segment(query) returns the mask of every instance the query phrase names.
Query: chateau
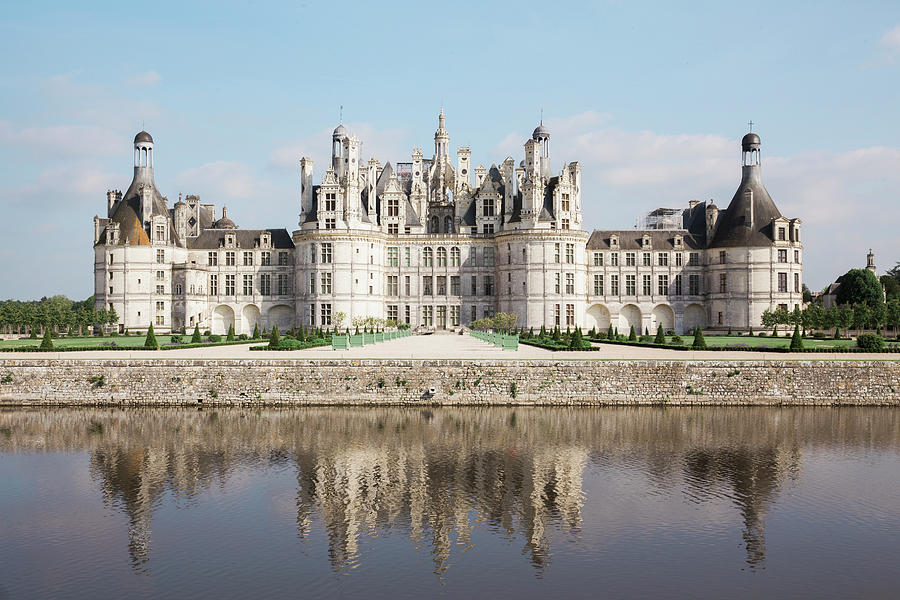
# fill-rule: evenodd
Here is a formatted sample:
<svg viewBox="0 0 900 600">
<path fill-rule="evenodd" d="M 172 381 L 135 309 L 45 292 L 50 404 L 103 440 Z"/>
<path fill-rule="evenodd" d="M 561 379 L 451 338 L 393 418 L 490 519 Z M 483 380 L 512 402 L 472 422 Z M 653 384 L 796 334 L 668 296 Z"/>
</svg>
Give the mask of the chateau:
<svg viewBox="0 0 900 600">
<path fill-rule="evenodd" d="M 222 334 L 233 324 L 237 333 L 251 333 L 255 327 L 331 326 L 334 315 L 371 316 L 393 319 L 421 329 L 454 329 L 499 311 L 518 313 L 520 327 L 572 327 L 655 331 L 658 325 L 682 333 L 696 327 L 745 329 L 759 326 L 763 311 L 780 307 L 791 309 L 802 304 L 801 220 L 782 217 L 761 181 L 760 136 L 749 132 L 742 140 L 742 177 L 730 204 L 723 211 L 712 202 L 691 202 L 683 209 L 660 208 L 648 214 L 638 229 L 585 231 L 581 202 L 602 202 L 602 189 L 583 195 L 581 165 L 575 161 L 551 172 L 550 133 L 541 123 L 524 144 L 524 160 L 472 168 L 470 147 L 458 147 L 454 162 L 442 109 L 431 158 L 415 147 L 408 162 L 382 163 L 374 157 L 362 164 L 359 139 L 340 124 L 332 135 L 332 158 L 318 184 L 314 183 L 314 161 L 300 158 L 299 229 L 243 229 L 195 195 L 181 198 L 170 207 L 153 182 L 154 140 L 143 130 L 134 137 L 134 179 L 126 192 L 107 191 L 107 217 L 94 217 L 95 305 L 117 310 L 121 329 L 145 329 L 151 322 L 160 333 L 198 327 Z"/>
</svg>

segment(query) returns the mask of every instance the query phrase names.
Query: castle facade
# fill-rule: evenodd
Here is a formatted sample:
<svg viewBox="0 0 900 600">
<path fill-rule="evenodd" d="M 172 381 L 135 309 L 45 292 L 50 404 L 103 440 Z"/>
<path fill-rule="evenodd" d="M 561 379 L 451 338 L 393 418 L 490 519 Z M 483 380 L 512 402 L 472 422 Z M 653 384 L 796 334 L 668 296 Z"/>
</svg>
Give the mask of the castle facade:
<svg viewBox="0 0 900 600">
<path fill-rule="evenodd" d="M 362 165 L 359 140 L 341 124 L 333 132 L 331 162 L 316 185 L 312 159 L 300 158 L 299 229 L 244 229 L 195 195 L 179 199 L 171 208 L 153 180 L 154 139 L 143 130 L 134 137 L 134 178 L 126 193 L 107 191 L 107 217 L 94 217 L 95 306 L 116 309 L 120 329 L 145 329 L 151 322 L 159 333 L 197 326 L 223 334 L 233 325 L 237 333 L 251 333 L 255 327 L 331 326 L 338 311 L 349 318 L 372 316 L 396 320 L 420 329 L 455 329 L 500 311 L 519 314 L 519 326 L 605 328 L 655 332 L 658 325 L 680 333 L 699 327 L 745 329 L 759 326 L 763 310 L 802 305 L 801 220 L 782 217 L 761 181 L 760 138 L 751 132 L 742 139 L 742 177 L 730 204 L 722 211 L 711 201 L 651 211 L 637 229 L 586 231 L 583 222 L 582 166 L 573 161 L 554 174 L 550 165 L 550 133 L 541 123 L 524 144 L 524 159 L 517 164 L 511 156 L 489 168 L 471 166 L 470 147 L 458 147 L 454 161 L 442 109 L 431 158 L 415 147 L 408 162 L 384 163 L 372 157 Z"/>
</svg>

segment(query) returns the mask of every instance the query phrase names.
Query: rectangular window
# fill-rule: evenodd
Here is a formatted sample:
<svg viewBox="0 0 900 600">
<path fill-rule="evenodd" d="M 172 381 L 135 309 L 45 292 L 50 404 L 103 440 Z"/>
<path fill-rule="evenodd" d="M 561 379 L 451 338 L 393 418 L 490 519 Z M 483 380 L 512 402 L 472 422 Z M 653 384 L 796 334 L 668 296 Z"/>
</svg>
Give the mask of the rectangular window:
<svg viewBox="0 0 900 600">
<path fill-rule="evenodd" d="M 727 273 L 719 273 L 719 292 L 724 294 L 727 290 Z"/>
<path fill-rule="evenodd" d="M 422 306 L 423 326 L 428 327 L 433 326 L 434 306 Z"/>
<path fill-rule="evenodd" d="M 634 252 L 626 252 L 626 266 L 636 266 L 636 253 Z"/>
<path fill-rule="evenodd" d="M 165 303 L 161 301 L 157 301 L 155 304 L 157 312 L 158 311 L 163 311 L 165 307 Z"/>
<path fill-rule="evenodd" d="M 570 228 L 570 221 L 568 218 L 565 218 L 561 219 L 561 229 L 564 230 L 569 230 Z"/>
<path fill-rule="evenodd" d="M 800 274 L 798 273 L 794 273 L 794 292 L 798 294 L 801 290 L 800 281 Z"/>
<path fill-rule="evenodd" d="M 211 266 L 217 266 L 218 262 L 218 256 L 217 252 L 211 251 L 209 252 L 208 253 L 208 265 Z"/>
<path fill-rule="evenodd" d="M 486 296 L 490 296 L 494 295 L 494 280 L 493 276 L 484 276 L 484 291 Z"/>
<path fill-rule="evenodd" d="M 288 252 L 281 251 L 283 252 L 278 252 L 278 266 L 285 266 L 289 265 L 289 256 Z"/>
<path fill-rule="evenodd" d="M 461 296 L 461 291 L 460 276 L 450 276 L 450 294 L 454 296 Z"/>
<path fill-rule="evenodd" d="M 603 275 L 599 274 L 593 274 L 593 295 L 604 295 L 604 280 Z"/>
<path fill-rule="evenodd" d="M 726 264 L 726 251 L 722 250 L 723 251 L 719 251 L 719 263 L 722 264 Z"/>
<path fill-rule="evenodd" d="M 398 305 L 387 305 L 387 319 L 397 322 L 399 318 L 399 309 Z"/>
<path fill-rule="evenodd" d="M 399 248 L 395 247 L 387 247 L 387 266 L 391 267 L 395 267 L 399 266 Z"/>
<path fill-rule="evenodd" d="M 495 211 L 494 210 L 494 198 L 483 198 L 483 216 L 487 217 L 494 216 Z"/>
<path fill-rule="evenodd" d="M 332 230 L 336 229 L 336 219 L 334 218 L 326 218 L 324 223 L 325 227 L 323 227 L 327 230 Z"/>
<path fill-rule="evenodd" d="M 798 250 L 794 250 L 794 263 L 800 264 L 800 253 Z"/>
<path fill-rule="evenodd" d="M 574 264 L 574 244 L 566 244 L 566 251 L 565 258 L 567 264 Z"/>
<path fill-rule="evenodd" d="M 566 304 L 566 326 L 575 326 L 575 311 L 574 304 Z"/>
<path fill-rule="evenodd" d="M 483 225 L 483 233 L 486 234 L 493 234 L 494 232 L 494 224 L 492 223 L 487 223 Z"/>
<path fill-rule="evenodd" d="M 566 212 L 570 210 L 570 193 L 561 193 L 561 211 Z"/>
<path fill-rule="evenodd" d="M 565 289 L 567 294 L 574 294 L 574 286 L 575 288 L 574 279 L 574 273 L 566 273 L 565 279 L 566 283 Z"/>
<path fill-rule="evenodd" d="M 311 294 L 315 294 L 316 292 L 316 273 L 310 273 L 309 284 L 309 293 Z"/>
<path fill-rule="evenodd" d="M 780 263 L 786 263 L 788 262 L 787 255 L 787 250 L 785 249 L 779 249 L 777 252 L 777 261 Z"/>
<path fill-rule="evenodd" d="M 243 277 L 243 295 L 253 295 L 253 276 L 244 274 Z"/>
<path fill-rule="evenodd" d="M 284 273 L 280 273 L 282 274 L 278 274 L 277 284 L 278 288 L 277 291 L 279 295 L 289 295 L 291 292 L 291 285 L 289 275 Z"/>
<path fill-rule="evenodd" d="M 596 252 L 594 253 L 593 254 L 593 262 L 594 266 L 603 266 L 604 263 L 603 258 L 603 253 L 601 252 Z"/>
<path fill-rule="evenodd" d="M 477 276 L 473 275 L 471 277 L 471 295 L 476 297 L 477 293 Z"/>
<path fill-rule="evenodd" d="M 330 212 L 336 211 L 336 192 L 329 192 L 325 194 L 325 203 L 324 210 Z"/>
<path fill-rule="evenodd" d="M 253 264 L 253 253 L 251 252 L 243 252 L 243 265 L 246 266 L 252 266 Z"/>
<path fill-rule="evenodd" d="M 561 248 L 561 244 L 559 243 L 555 243 L 554 246 L 554 262 L 556 263 L 560 263 L 561 259 L 561 254 L 560 256 Z"/>
<path fill-rule="evenodd" d="M 688 295 L 700 295 L 700 278 L 699 274 L 690 274 L 689 277 L 689 286 Z"/>
<path fill-rule="evenodd" d="M 395 217 L 399 216 L 399 212 L 400 200 L 398 197 L 391 197 L 387 199 L 387 216 Z"/>
<path fill-rule="evenodd" d="M 651 266 L 651 253 L 647 252 L 644 252 L 642 256 L 642 262 L 643 266 Z"/>
<path fill-rule="evenodd" d="M 325 272 L 320 274 L 320 283 L 321 285 L 320 290 L 322 294 L 332 294 L 332 273 Z"/>
<path fill-rule="evenodd" d="M 679 267 L 684 265 L 683 264 L 683 253 L 679 252 L 675 252 L 675 265 Z"/>
<path fill-rule="evenodd" d="M 209 294 L 214 296 L 218 295 L 218 276 L 214 274 L 209 276 Z"/>
<path fill-rule="evenodd" d="M 263 266 L 271 266 L 271 252 L 267 251 L 263 251 L 260 255 L 260 264 Z M 313 252 L 313 257 L 315 257 L 315 252 Z M 313 262 L 315 262 L 315 258 L 313 258 Z"/>
<path fill-rule="evenodd" d="M 411 308 L 409 305 L 405 305 L 404 310 L 405 315 L 404 317 L 405 323 L 410 324 L 411 324 Z"/>
<path fill-rule="evenodd" d="M 689 258 L 688 265 L 691 266 L 699 266 L 700 263 L 699 258 L 699 253 L 695 252 L 691 252 L 690 254 L 689 252 Z"/>
<path fill-rule="evenodd" d="M 610 254 L 610 266 L 619 266 L 619 254 L 616 252 L 614 252 Z"/>
<path fill-rule="evenodd" d="M 668 293 L 669 279 L 669 275 L 658 275 L 658 295 L 667 295 Z"/>
<path fill-rule="evenodd" d="M 407 276 L 404 277 L 404 295 L 406 296 L 410 296 L 411 294 L 411 277 L 407 275 Z"/>
<path fill-rule="evenodd" d="M 226 266 L 235 266 L 235 252 L 231 251 L 227 251 L 226 254 Z"/>
<path fill-rule="evenodd" d="M 428 267 L 433 267 L 433 249 L 429 247 L 424 248 L 422 256 L 423 260 L 423 266 Z"/>
<path fill-rule="evenodd" d="M 437 276 L 436 281 L 437 295 L 446 295 L 447 292 L 446 287 L 446 276 Z"/>
<path fill-rule="evenodd" d="M 557 303 L 554 307 L 554 324 L 558 326 L 560 323 L 561 313 L 560 309 L 561 305 Z"/>
<path fill-rule="evenodd" d="M 166 262 L 165 261 L 165 251 L 163 250 L 157 250 L 156 253 L 156 262 L 161 264 Z"/>
<path fill-rule="evenodd" d="M 450 326 L 457 327 L 460 325 L 460 306 L 450 306 Z"/>
<path fill-rule="evenodd" d="M 626 275 L 625 278 L 626 281 L 625 286 L 625 295 L 631 296 L 636 295 L 636 275 Z"/>
<path fill-rule="evenodd" d="M 493 246 L 484 248 L 483 265 L 486 267 L 491 267 L 495 266 L 495 255 Z"/>
<path fill-rule="evenodd" d="M 447 249 L 442 247 L 437 249 L 437 266 L 446 268 L 447 263 Z"/>
<path fill-rule="evenodd" d="M 450 266 L 455 267 L 459 267 L 461 262 L 461 252 L 459 247 L 453 247 L 450 251 Z"/>
<path fill-rule="evenodd" d="M 642 275 L 642 294 L 646 296 L 651 295 L 652 291 L 651 279 L 651 275 Z"/>
<path fill-rule="evenodd" d="M 394 275 L 388 275 L 386 282 L 386 288 L 385 295 L 392 296 L 399 296 L 399 277 Z"/>
<path fill-rule="evenodd" d="M 477 320 L 477 307 L 473 305 L 472 307 L 471 305 L 471 315 L 470 322 Z"/>
<path fill-rule="evenodd" d="M 786 239 L 786 231 L 784 227 L 779 227 L 778 230 L 778 240 L 781 241 L 785 241 Z"/>
<path fill-rule="evenodd" d="M 157 271 L 156 274 L 156 279 L 159 280 L 164 280 L 165 278 L 165 272 L 163 271 Z"/>
<path fill-rule="evenodd" d="M 156 288 L 156 293 L 159 294 L 164 294 L 165 292 L 164 285 L 157 285 Z"/>
<path fill-rule="evenodd" d="M 155 226 L 155 231 L 156 237 L 154 238 L 158 241 L 164 241 L 165 235 L 165 226 L 159 224 Z"/>
<path fill-rule="evenodd" d="M 427 295 L 429 296 L 433 295 L 433 276 L 423 276 L 423 283 L 422 287 L 423 291 L 423 295 Z"/>
<path fill-rule="evenodd" d="M 610 295 L 619 295 L 619 275 L 614 274 L 610 276 Z"/>
<path fill-rule="evenodd" d="M 316 317 L 315 304 L 308 304 L 308 311 L 309 325 L 313 327 L 316 325 Z"/>
<path fill-rule="evenodd" d="M 331 263 L 333 255 L 332 244 L 330 243 L 323 243 L 321 246 L 321 263 Z"/>
<path fill-rule="evenodd" d="M 157 326 L 165 325 L 164 324 L 164 315 L 156 315 L 155 320 Z"/>
<path fill-rule="evenodd" d="M 225 296 L 231 296 L 235 295 L 235 274 L 225 274 Z"/>
<path fill-rule="evenodd" d="M 779 272 L 778 275 L 778 292 L 788 292 L 787 276 L 787 272 Z"/>
<path fill-rule="evenodd" d="M 555 291 L 556 295 L 561 293 L 561 274 L 556 272 L 555 277 Z"/>
<path fill-rule="evenodd" d="M 683 295 L 682 281 L 682 277 L 680 274 L 675 276 L 675 296 L 679 296 Z"/>
<path fill-rule="evenodd" d="M 324 303 L 319 306 L 321 306 L 320 315 L 321 313 L 321 325 L 326 327 L 332 325 L 331 303 Z"/>
<path fill-rule="evenodd" d="M 658 253 L 658 266 L 668 266 L 669 262 L 669 254 L 664 252 L 660 252 L 662 253 Z"/>
<path fill-rule="evenodd" d="M 267 274 L 261 274 L 260 277 L 260 294 L 268 296 L 271 295 L 271 275 Z"/>
<path fill-rule="evenodd" d="M 405 247 L 404 250 L 404 258 L 405 266 L 409 267 L 410 265 L 411 267 L 411 248 L 409 247 Z"/>
</svg>

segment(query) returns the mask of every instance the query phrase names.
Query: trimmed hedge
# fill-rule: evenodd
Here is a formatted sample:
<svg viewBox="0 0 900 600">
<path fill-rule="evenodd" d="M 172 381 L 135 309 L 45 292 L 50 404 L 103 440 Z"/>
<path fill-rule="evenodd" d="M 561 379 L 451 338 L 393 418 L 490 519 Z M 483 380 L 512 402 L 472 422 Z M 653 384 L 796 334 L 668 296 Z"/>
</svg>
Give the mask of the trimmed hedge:
<svg viewBox="0 0 900 600">
<path fill-rule="evenodd" d="M 0 352 L 62 352 L 85 351 L 144 351 L 148 349 L 141 346 L 79 346 L 57 347 L 50 350 L 44 350 L 35 346 L 27 346 L 29 347 L 0 348 Z M 159 346 L 158 350 L 171 350 L 221 346 L 234 345 L 253 343 L 252 339 L 230 342 L 208 342 L 198 343 L 170 344 Z"/>
<path fill-rule="evenodd" d="M 302 341 L 288 338 L 280 339 L 280 344 L 276 347 L 272 347 L 268 345 L 252 346 L 248 350 L 255 351 L 273 351 L 296 350 L 300 350 L 317 347 L 330 346 L 332 341 L 320 338 L 310 340 Z"/>
<path fill-rule="evenodd" d="M 872 352 L 872 350 L 856 347 L 827 347 L 805 348 L 797 350 L 792 350 L 787 346 L 778 347 L 750 346 L 732 344 L 723 346 L 719 345 L 706 346 L 705 351 L 738 351 L 788 353 L 849 353 Z M 592 338 L 592 341 L 605 344 L 620 345 L 690 351 L 695 350 L 689 345 L 681 345 L 646 343 L 624 341 L 613 341 L 604 339 Z M 900 345 L 895 344 L 876 351 L 882 353 L 900 353 Z"/>
<path fill-rule="evenodd" d="M 569 346 L 569 344 L 563 341 L 558 341 L 548 338 L 542 339 L 538 337 L 525 339 L 520 338 L 519 343 L 537 347 L 553 351 L 595 351 L 600 349 L 586 343 L 580 348 L 574 348 Z"/>
</svg>

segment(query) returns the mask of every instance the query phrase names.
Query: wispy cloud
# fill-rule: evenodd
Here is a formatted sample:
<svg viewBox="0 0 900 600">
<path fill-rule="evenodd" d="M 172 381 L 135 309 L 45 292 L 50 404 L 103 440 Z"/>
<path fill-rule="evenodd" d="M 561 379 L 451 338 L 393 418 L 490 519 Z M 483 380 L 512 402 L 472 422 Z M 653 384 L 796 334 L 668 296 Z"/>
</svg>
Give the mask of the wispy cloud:
<svg viewBox="0 0 900 600">
<path fill-rule="evenodd" d="M 880 47 L 886 51 L 896 54 L 900 53 L 900 24 L 883 35 L 879 43 Z"/>
<path fill-rule="evenodd" d="M 0 121 L 0 145 L 8 146 L 17 151 L 25 150 L 49 155 L 57 158 L 61 156 L 105 156 L 122 152 L 123 134 L 105 127 L 86 125 L 65 125 L 17 128 L 9 121 Z"/>
<path fill-rule="evenodd" d="M 387 162 L 409 161 L 412 153 L 413 142 L 408 131 L 401 129 L 380 129 L 368 123 L 345 123 L 351 133 L 360 139 L 361 144 L 360 151 L 361 163 L 365 164 L 371 156 L 379 159 L 383 165 Z M 300 157 L 306 156 L 314 159 L 316 173 L 324 173 L 331 159 L 332 128 L 328 128 L 286 143 L 271 152 L 268 163 L 270 168 L 291 170 L 299 168 Z"/>
<path fill-rule="evenodd" d="M 126 80 L 126 84 L 131 87 L 149 87 L 159 84 L 161 77 L 157 71 L 150 70 L 145 72 L 136 74 Z"/>
</svg>

